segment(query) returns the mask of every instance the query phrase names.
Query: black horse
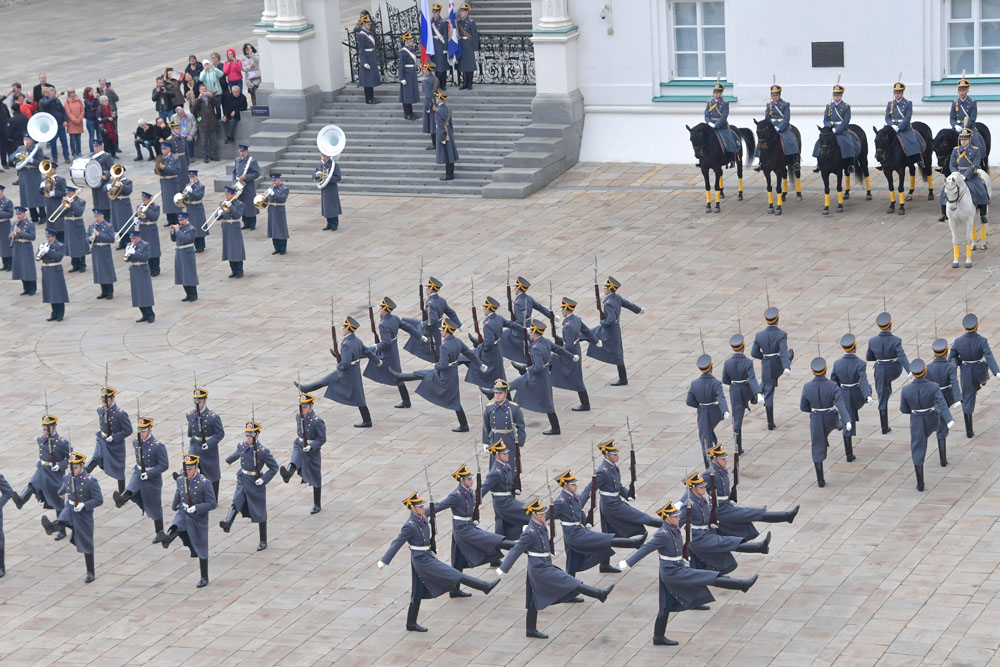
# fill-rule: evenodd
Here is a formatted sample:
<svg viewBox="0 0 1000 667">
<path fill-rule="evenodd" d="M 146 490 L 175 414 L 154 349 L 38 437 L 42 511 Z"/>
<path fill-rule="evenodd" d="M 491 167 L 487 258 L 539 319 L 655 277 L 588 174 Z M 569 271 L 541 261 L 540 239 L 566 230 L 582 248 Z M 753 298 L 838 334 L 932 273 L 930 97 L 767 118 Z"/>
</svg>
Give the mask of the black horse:
<svg viewBox="0 0 1000 667">
<path fill-rule="evenodd" d="M 752 132 L 746 128 L 740 128 L 730 125 L 729 129 L 733 130 L 742 141 L 738 141 L 736 155 L 724 152 L 715 130 L 703 122 L 693 127 L 685 126 L 689 133 L 692 146 L 704 179 L 706 196 L 706 212 L 711 212 L 711 188 L 709 180 L 709 171 L 715 171 L 714 187 L 715 191 L 715 212 L 720 212 L 720 199 L 724 197 L 722 171 L 727 165 L 735 164 L 738 181 L 738 200 L 743 200 L 743 141 L 748 145 L 747 156 L 752 156 L 754 149 L 754 140 Z"/>
<path fill-rule="evenodd" d="M 759 165 L 765 177 L 768 195 L 768 213 L 778 215 L 782 214 L 782 195 L 787 197 L 788 189 L 787 182 L 782 190 L 782 181 L 796 179 L 796 197 L 801 200 L 801 173 L 798 154 L 785 156 L 779 134 L 771 121 L 766 119 L 761 121 L 754 119 L 759 149 Z M 795 125 L 789 126 L 801 148 L 801 136 Z M 776 176 L 776 189 L 772 192 L 771 173 Z M 773 206 L 777 199 L 777 207 Z"/>
<path fill-rule="evenodd" d="M 903 191 L 905 170 L 909 169 L 911 176 L 910 199 L 914 190 L 916 165 L 919 165 L 922 179 L 928 183 L 928 200 L 934 200 L 931 168 L 932 136 L 928 126 L 921 122 L 911 122 L 911 128 L 919 134 L 924 141 L 925 146 L 922 152 L 916 156 L 910 157 L 906 156 L 896 133 L 889 124 L 880 129 L 873 126 L 875 133 L 875 158 L 879 163 L 879 168 L 886 176 L 890 193 L 890 205 L 886 213 L 895 213 L 897 194 L 894 185 L 893 173 L 898 176 L 899 215 L 905 215 Z"/>
<path fill-rule="evenodd" d="M 860 180 L 863 176 L 866 188 L 866 200 L 872 199 L 867 158 L 868 154 L 867 137 L 863 130 L 858 125 L 849 125 L 849 129 L 860 141 L 860 153 L 854 158 L 843 158 L 839 142 L 830 127 L 820 127 L 818 164 L 823 182 L 825 195 L 823 215 L 829 215 L 830 197 L 830 186 L 829 179 L 831 174 L 836 174 L 838 199 L 837 212 L 843 213 L 843 200 L 850 198 L 850 173 L 852 168 Z M 842 179 L 846 175 L 846 183 L 842 185 Z"/>
<path fill-rule="evenodd" d="M 958 145 L 958 132 L 948 126 L 938 132 L 933 141 L 933 150 L 937 158 L 938 166 L 937 171 L 941 173 L 946 177 L 950 174 L 950 161 L 952 149 Z M 982 167 L 984 171 L 989 172 L 988 163 L 988 158 L 991 148 L 991 134 L 989 129 L 985 124 L 977 122 L 975 126 L 985 146 L 980 147 L 983 152 L 983 162 Z"/>
</svg>

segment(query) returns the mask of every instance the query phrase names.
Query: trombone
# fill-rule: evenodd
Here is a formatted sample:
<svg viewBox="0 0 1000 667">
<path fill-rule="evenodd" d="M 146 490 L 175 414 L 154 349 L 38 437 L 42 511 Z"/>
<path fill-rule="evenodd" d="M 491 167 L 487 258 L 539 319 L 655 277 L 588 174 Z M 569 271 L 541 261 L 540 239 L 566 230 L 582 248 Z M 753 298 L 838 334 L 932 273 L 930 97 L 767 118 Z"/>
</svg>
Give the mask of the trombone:
<svg viewBox="0 0 1000 667">
<path fill-rule="evenodd" d="M 76 190 L 72 195 L 67 197 L 63 197 L 62 201 L 57 209 L 49 216 L 48 221 L 50 223 L 55 223 L 69 208 L 78 195 Z"/>
<path fill-rule="evenodd" d="M 218 221 L 222 213 L 228 213 L 230 208 L 230 202 L 233 200 L 224 200 L 201 227 L 202 231 L 206 232 L 210 231 L 211 227 Z M 235 195 L 232 199 L 236 199 Z"/>
<path fill-rule="evenodd" d="M 151 199 L 149 203 L 139 205 L 136 210 L 132 215 L 115 235 L 115 244 L 120 243 L 121 239 L 130 233 L 132 228 L 137 224 L 140 218 L 144 216 L 147 209 L 159 197 L 161 193 L 157 191 Z"/>
</svg>

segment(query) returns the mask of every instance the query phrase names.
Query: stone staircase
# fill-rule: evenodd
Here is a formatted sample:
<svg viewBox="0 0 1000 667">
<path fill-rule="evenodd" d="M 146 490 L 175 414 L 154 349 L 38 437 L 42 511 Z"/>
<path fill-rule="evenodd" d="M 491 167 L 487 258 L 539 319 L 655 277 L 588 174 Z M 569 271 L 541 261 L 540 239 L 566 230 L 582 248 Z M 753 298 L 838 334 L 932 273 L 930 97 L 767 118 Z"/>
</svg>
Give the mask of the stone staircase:
<svg viewBox="0 0 1000 667">
<path fill-rule="evenodd" d="M 532 30 L 531 0 L 477 0 L 471 4 L 473 8 L 471 15 L 475 20 L 481 33 L 494 33 L 524 35 L 530 35 Z"/>
</svg>

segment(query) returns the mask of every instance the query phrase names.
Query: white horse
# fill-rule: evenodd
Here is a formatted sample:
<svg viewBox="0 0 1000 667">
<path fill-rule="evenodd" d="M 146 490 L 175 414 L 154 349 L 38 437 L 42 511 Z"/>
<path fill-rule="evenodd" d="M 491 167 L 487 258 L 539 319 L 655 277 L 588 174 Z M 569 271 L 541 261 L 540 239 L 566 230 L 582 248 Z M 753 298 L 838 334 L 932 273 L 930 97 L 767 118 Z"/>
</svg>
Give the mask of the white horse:
<svg viewBox="0 0 1000 667">
<path fill-rule="evenodd" d="M 952 172 L 946 179 L 944 187 L 944 193 L 947 203 L 946 211 L 952 238 L 953 252 L 952 268 L 959 268 L 960 245 L 965 245 L 966 252 L 965 263 L 965 268 L 972 268 L 973 238 L 977 237 L 975 225 L 979 224 L 979 234 L 982 238 L 983 249 L 987 249 L 986 232 L 985 226 L 978 222 L 977 211 L 963 176 L 957 172 Z M 991 185 L 988 174 L 982 170 L 977 169 L 977 175 L 985 182 L 987 193 L 991 194 Z"/>
</svg>

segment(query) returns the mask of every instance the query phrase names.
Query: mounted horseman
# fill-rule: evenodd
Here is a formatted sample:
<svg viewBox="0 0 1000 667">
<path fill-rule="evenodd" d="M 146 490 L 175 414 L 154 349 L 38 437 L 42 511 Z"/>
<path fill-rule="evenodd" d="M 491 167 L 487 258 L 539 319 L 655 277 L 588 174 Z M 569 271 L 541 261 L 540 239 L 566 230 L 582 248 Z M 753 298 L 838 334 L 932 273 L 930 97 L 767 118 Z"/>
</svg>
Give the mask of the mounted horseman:
<svg viewBox="0 0 1000 667">
<path fill-rule="evenodd" d="M 721 71 L 713 87 L 713 97 L 705 103 L 704 122 L 692 127 L 686 126 L 690 134 L 690 139 L 704 179 L 706 195 L 706 212 L 711 211 L 711 185 L 709 179 L 709 171 L 715 171 L 715 211 L 720 213 L 720 199 L 724 197 L 722 177 L 722 169 L 736 166 L 738 182 L 738 200 L 743 200 L 743 156 L 741 140 L 746 141 L 749 148 L 748 153 L 753 149 L 754 141 L 752 132 L 745 128 L 737 128 L 728 124 L 729 103 L 723 96 L 724 86 L 721 82 Z"/>
</svg>

